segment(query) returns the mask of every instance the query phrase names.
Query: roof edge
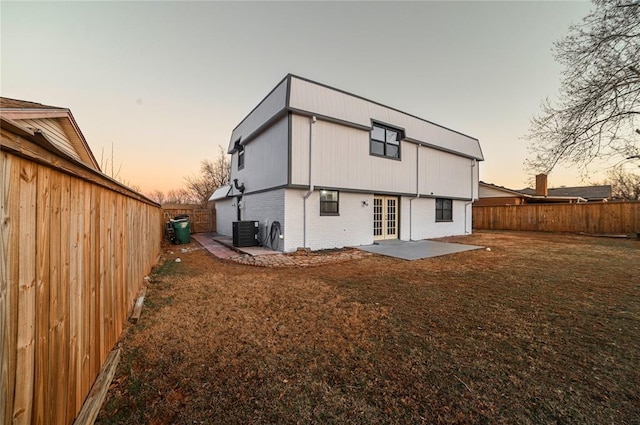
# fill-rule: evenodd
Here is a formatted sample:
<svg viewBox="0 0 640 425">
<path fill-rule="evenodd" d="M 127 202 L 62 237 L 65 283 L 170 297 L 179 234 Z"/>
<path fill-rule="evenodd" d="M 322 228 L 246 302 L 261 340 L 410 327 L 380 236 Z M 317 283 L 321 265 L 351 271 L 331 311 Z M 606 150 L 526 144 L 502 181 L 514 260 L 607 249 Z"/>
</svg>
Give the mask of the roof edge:
<svg viewBox="0 0 640 425">
<path fill-rule="evenodd" d="M 294 78 L 314 84 L 360 99 L 383 107 L 406 115 L 424 122 L 455 133 L 473 140 L 479 143 L 479 139 L 456 130 L 454 130 L 443 125 L 433 122 L 421 117 L 381 103 L 376 101 L 371 100 L 362 96 L 351 93 L 341 89 L 303 77 L 293 74 L 288 74 L 286 78 Z M 291 105 L 287 105 L 288 108 Z"/>
</svg>

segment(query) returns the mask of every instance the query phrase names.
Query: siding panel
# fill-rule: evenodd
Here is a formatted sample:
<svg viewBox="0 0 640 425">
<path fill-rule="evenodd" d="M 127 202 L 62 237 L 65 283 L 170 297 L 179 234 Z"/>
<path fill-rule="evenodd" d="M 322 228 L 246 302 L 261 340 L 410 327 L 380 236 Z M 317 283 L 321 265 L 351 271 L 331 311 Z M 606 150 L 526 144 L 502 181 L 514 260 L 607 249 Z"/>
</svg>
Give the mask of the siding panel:
<svg viewBox="0 0 640 425">
<path fill-rule="evenodd" d="M 326 121 L 318 120 L 313 126 L 312 161 L 312 181 L 315 186 L 322 187 L 348 188 L 356 190 L 411 193 L 415 191 L 415 145 L 404 141 L 401 147 L 401 161 L 369 155 L 369 132 Z M 308 118 L 294 115 L 292 134 L 292 184 L 308 185 L 308 166 L 309 124 Z"/>
<path fill-rule="evenodd" d="M 410 115 L 352 95 L 311 82 L 292 77 L 291 82 L 290 107 L 314 114 L 326 116 L 367 127 L 371 127 L 371 120 L 379 121 L 405 129 L 407 137 L 448 150 L 457 152 L 482 160 L 482 153 L 478 141 L 472 138 Z"/>
<path fill-rule="evenodd" d="M 248 116 L 233 130 L 228 151 L 231 151 L 235 142 L 239 139 L 245 139 L 267 122 L 280 111 L 286 107 L 287 83 L 287 79 L 284 79 Z"/>
<path fill-rule="evenodd" d="M 19 124 L 31 129 L 40 129 L 55 145 L 59 149 L 70 156 L 75 159 L 80 160 L 79 156 L 61 125 L 56 118 L 46 118 L 42 119 L 23 119 L 18 121 Z"/>
<path fill-rule="evenodd" d="M 313 126 L 312 179 L 314 186 L 387 193 L 416 193 L 416 144 L 408 142 L 401 142 L 401 161 L 369 155 L 369 132 L 326 121 L 318 120 Z M 477 196 L 478 172 L 478 163 L 472 168 L 474 160 L 427 147 L 420 146 L 419 160 L 420 176 L 419 189 L 422 196 L 438 196 L 469 199 L 473 196 Z M 292 184 L 308 185 L 309 141 L 309 118 L 294 114 L 292 118 Z"/>
<path fill-rule="evenodd" d="M 478 183 L 477 176 L 477 165 L 472 169 L 473 160 L 463 157 L 429 148 L 421 148 L 420 157 L 420 190 L 422 195 L 430 196 L 463 198 L 468 199 L 477 195 L 477 187 Z"/>
<path fill-rule="evenodd" d="M 243 169 L 237 170 L 237 153 L 232 155 L 232 162 L 231 181 L 236 178 L 245 185 L 245 189 L 247 193 L 287 184 L 288 174 L 288 117 L 285 116 L 244 147 L 245 151 L 245 164 Z"/>
</svg>

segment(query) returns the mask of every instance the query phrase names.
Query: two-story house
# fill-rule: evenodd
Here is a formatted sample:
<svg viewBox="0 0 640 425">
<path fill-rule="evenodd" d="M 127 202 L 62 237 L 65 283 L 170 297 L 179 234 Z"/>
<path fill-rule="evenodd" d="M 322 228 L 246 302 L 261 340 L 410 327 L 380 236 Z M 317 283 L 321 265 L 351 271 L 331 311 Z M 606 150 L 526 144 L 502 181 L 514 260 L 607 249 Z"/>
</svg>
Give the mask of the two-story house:
<svg viewBox="0 0 640 425">
<path fill-rule="evenodd" d="M 228 150 L 231 155 L 231 185 L 218 190 L 212 198 L 216 203 L 218 233 L 231 236 L 232 222 L 240 220 L 258 220 L 262 243 L 280 251 L 294 251 L 301 246 L 315 250 L 348 246 L 368 245 L 383 239 L 412 240 L 471 233 L 471 204 L 478 194 L 478 162 L 484 159 L 477 139 L 417 117 L 346 92 L 293 75 L 287 75 L 233 130 Z"/>
</svg>

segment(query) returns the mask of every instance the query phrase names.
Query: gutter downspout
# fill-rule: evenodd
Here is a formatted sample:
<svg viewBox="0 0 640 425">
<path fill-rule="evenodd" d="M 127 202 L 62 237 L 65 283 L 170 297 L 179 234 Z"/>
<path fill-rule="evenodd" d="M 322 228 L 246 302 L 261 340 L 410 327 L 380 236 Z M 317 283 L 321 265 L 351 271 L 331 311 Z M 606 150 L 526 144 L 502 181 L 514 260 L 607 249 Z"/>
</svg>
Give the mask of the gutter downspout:
<svg viewBox="0 0 640 425">
<path fill-rule="evenodd" d="M 313 124 L 317 122 L 316 116 L 311 116 L 309 123 L 309 150 L 308 173 L 308 182 L 309 188 L 307 192 L 303 195 L 303 247 L 307 248 L 306 236 L 307 232 L 307 221 L 306 206 L 307 200 L 314 191 L 314 186 L 312 182 L 312 156 Z"/>
<path fill-rule="evenodd" d="M 472 205 L 474 200 L 474 169 L 478 161 L 474 158 L 472 161 L 471 167 L 471 179 L 470 192 L 471 190 L 470 197 L 470 201 L 466 202 L 465 203 L 465 234 L 471 234 L 472 232 L 472 224 L 470 224 L 471 229 L 467 230 L 468 213 L 467 212 L 468 207 Z"/>
<path fill-rule="evenodd" d="M 420 195 L 419 188 L 419 160 L 420 144 L 416 144 L 416 196 L 409 200 L 410 211 L 409 224 L 409 240 L 411 241 L 413 240 L 412 229 L 413 216 L 412 209 L 412 201 L 419 199 Z"/>
</svg>

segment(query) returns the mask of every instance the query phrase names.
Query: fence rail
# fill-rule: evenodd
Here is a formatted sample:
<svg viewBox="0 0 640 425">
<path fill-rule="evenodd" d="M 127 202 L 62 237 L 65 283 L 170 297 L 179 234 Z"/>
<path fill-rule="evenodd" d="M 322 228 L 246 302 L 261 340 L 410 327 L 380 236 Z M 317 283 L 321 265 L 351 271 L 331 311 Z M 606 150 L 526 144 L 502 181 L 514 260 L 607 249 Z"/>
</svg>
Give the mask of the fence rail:
<svg viewBox="0 0 640 425">
<path fill-rule="evenodd" d="M 599 234 L 627 234 L 640 232 L 640 202 L 626 202 L 591 203 L 575 204 L 537 204 L 490 206 L 473 206 L 473 228 L 478 229 L 511 230 L 546 231 L 555 232 L 581 232 Z"/>
<path fill-rule="evenodd" d="M 108 354 L 118 339 L 135 298 L 160 251 L 162 214 L 159 207 L 142 196 L 77 162 L 59 157 L 42 147 L 3 128 L 0 161 L 2 188 L 0 203 L 0 278 L 0 423 L 40 424 L 71 424 L 79 411 Z"/>
</svg>

